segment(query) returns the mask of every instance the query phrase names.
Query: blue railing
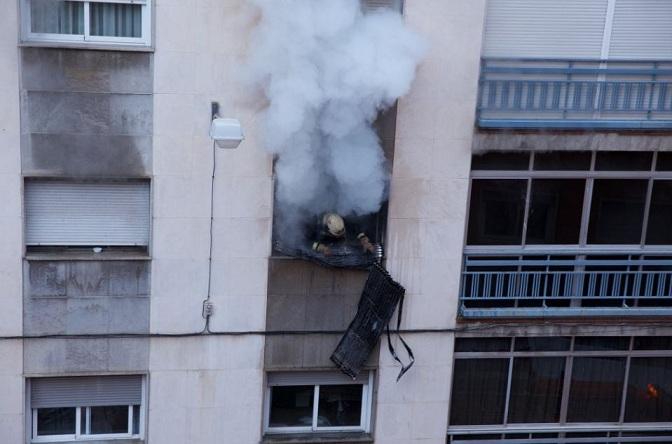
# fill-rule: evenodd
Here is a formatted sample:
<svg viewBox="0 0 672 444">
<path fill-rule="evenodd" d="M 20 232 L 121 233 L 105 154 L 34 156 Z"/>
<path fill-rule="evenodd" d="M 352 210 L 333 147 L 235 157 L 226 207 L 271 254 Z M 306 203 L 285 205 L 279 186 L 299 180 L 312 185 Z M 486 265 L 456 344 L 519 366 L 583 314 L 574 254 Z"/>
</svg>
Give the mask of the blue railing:
<svg viewBox="0 0 672 444">
<path fill-rule="evenodd" d="M 672 315 L 672 261 L 668 258 L 656 258 L 596 259 L 589 257 L 563 257 L 551 256 L 544 258 L 500 258 L 473 256 L 465 256 L 460 292 L 461 312 L 464 317 L 502 317 L 606 315 L 610 316 L 633 315 Z"/>
<path fill-rule="evenodd" d="M 537 60 L 482 59 L 477 110 L 477 124 L 483 128 L 554 128 L 575 129 L 579 128 L 610 129 L 672 129 L 672 62 L 648 61 L 607 61 Z"/>
</svg>

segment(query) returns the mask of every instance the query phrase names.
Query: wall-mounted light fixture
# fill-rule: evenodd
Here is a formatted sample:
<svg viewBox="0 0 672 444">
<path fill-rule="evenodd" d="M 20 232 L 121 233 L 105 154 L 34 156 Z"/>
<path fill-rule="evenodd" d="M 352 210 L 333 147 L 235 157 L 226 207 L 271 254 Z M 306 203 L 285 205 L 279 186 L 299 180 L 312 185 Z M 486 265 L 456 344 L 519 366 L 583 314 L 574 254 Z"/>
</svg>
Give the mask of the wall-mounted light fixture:
<svg viewBox="0 0 672 444">
<path fill-rule="evenodd" d="M 212 102 L 212 110 L 211 119 L 210 136 L 215 142 L 218 147 L 228 149 L 236 149 L 244 139 L 244 134 L 240 123 L 238 119 L 230 118 L 223 118 L 219 117 L 219 104 L 216 102 Z"/>
</svg>

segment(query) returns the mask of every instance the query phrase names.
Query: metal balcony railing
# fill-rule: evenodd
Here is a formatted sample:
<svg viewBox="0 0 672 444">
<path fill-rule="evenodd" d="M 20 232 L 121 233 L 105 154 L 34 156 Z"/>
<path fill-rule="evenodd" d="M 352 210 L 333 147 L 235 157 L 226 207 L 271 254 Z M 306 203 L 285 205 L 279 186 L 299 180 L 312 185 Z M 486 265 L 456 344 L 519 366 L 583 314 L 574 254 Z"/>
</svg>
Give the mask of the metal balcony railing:
<svg viewBox="0 0 672 444">
<path fill-rule="evenodd" d="M 669 257 L 661 258 L 639 258 L 632 256 L 616 259 L 602 259 L 583 256 L 566 257 L 548 256 L 544 258 L 508 257 L 504 258 L 473 256 L 465 256 L 460 293 L 461 313 L 465 317 L 593 316 L 658 315 L 672 315 L 672 261 Z"/>
<path fill-rule="evenodd" d="M 652 61 L 604 61 L 482 59 L 477 110 L 477 125 L 484 128 L 636 129 L 672 129 L 672 62 Z"/>
</svg>

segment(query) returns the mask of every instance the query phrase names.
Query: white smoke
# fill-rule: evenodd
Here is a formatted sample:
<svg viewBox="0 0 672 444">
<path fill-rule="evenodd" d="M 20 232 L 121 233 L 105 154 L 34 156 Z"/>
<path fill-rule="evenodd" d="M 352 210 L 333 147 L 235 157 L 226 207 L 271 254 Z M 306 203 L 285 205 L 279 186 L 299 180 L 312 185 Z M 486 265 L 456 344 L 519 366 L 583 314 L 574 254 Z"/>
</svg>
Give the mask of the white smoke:
<svg viewBox="0 0 672 444">
<path fill-rule="evenodd" d="M 276 209 L 286 214 L 315 215 L 325 211 L 335 211 L 343 215 L 364 215 L 378 211 L 386 196 L 389 175 L 380 142 L 372 124 L 379 112 L 389 107 L 409 90 L 416 68 L 426 48 L 422 39 L 406 27 L 400 14 L 389 10 L 366 14 L 361 11 L 360 0 L 253 0 L 261 10 L 261 18 L 254 31 L 248 66 L 250 80 L 262 88 L 269 103 L 263 114 L 265 145 L 270 152 L 276 155 Z"/>
</svg>

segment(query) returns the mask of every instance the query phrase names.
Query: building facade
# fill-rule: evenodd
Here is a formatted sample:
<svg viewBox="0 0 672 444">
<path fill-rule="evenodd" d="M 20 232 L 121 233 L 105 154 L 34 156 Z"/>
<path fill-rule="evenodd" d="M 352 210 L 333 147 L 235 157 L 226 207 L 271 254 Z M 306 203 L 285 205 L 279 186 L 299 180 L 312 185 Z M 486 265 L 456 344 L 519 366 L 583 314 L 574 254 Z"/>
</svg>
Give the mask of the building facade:
<svg viewBox="0 0 672 444">
<path fill-rule="evenodd" d="M 405 22 L 429 44 L 410 92 L 377 119 L 376 128 L 391 168 L 390 191 L 378 238 L 385 246 L 384 266 L 407 290 L 400 327 L 415 356 L 415 366 L 398 382 L 399 367 L 382 342 L 355 381 L 340 375 L 329 358 L 356 311 L 367 272 L 327 268 L 278 254 L 273 249 L 274 162 L 262 144 L 260 116 L 265 104 L 240 75 L 260 13 L 253 2 L 242 0 L 4 0 L 0 24 L 0 190 L 5 206 L 0 218 L 0 438 L 3 443 L 74 442 L 153 444 L 372 442 L 381 444 L 487 442 L 525 443 L 672 442 L 672 329 L 668 325 L 672 294 L 672 138 L 672 6 L 667 0 L 448 0 L 362 1 L 367 14 L 381 7 L 402 11 Z M 220 115 L 240 118 L 247 138 L 237 150 L 215 150 L 208 133 L 215 101 Z"/>
</svg>

